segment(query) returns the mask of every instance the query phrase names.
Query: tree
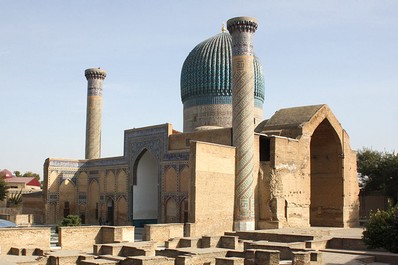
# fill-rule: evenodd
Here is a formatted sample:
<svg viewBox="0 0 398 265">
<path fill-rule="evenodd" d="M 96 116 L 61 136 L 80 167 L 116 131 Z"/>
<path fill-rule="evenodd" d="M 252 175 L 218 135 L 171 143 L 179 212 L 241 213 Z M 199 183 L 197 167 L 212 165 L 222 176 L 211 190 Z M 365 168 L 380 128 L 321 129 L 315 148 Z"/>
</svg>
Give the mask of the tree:
<svg viewBox="0 0 398 265">
<path fill-rule="evenodd" d="M 39 174 L 28 171 L 28 172 L 25 173 L 21 176 L 24 177 L 34 177 L 39 181 L 40 181 L 40 177 Z"/>
<path fill-rule="evenodd" d="M 393 152 L 382 152 L 364 148 L 364 149 L 358 151 L 357 156 L 357 163 L 360 181 L 363 183 L 362 192 L 374 191 L 381 191 L 387 196 L 393 199 L 393 204 L 398 203 L 398 155 Z"/>
<path fill-rule="evenodd" d="M 393 252 L 398 253 L 398 204 L 393 207 L 391 206 L 385 211 L 378 210 L 376 213 L 371 213 L 369 221 L 365 225 L 365 230 L 362 237 L 365 244 L 370 248 L 383 248 L 389 251 Z"/>
<path fill-rule="evenodd" d="M 35 177 L 39 182 L 40 180 L 40 176 L 39 174 L 28 171 L 23 174 L 22 175 L 20 171 L 15 171 L 13 172 L 16 177 Z"/>
<path fill-rule="evenodd" d="M 0 179 L 0 201 L 2 201 L 6 198 L 8 190 L 8 186 L 7 188 L 5 181 L 1 178 Z"/>
</svg>

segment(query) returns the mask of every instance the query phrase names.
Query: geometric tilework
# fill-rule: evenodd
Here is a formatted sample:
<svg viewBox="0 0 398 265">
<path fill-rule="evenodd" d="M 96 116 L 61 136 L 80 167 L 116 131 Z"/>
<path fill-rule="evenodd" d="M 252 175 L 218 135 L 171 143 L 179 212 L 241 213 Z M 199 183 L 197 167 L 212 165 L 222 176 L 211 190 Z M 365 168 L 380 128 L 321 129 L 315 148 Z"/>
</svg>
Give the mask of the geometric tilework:
<svg viewBox="0 0 398 265">
<path fill-rule="evenodd" d="M 226 98 L 231 98 L 232 94 L 232 48 L 232 38 L 229 33 L 223 32 L 198 44 L 190 53 L 184 62 L 181 73 L 181 98 L 185 108 L 186 107 L 197 105 L 216 104 L 231 104 L 231 101 L 225 102 Z M 259 105 L 264 102 L 265 93 L 264 84 L 264 80 L 262 68 L 258 58 L 253 56 L 254 76 L 254 96 Z M 216 99 L 211 98 L 216 97 Z"/>
</svg>

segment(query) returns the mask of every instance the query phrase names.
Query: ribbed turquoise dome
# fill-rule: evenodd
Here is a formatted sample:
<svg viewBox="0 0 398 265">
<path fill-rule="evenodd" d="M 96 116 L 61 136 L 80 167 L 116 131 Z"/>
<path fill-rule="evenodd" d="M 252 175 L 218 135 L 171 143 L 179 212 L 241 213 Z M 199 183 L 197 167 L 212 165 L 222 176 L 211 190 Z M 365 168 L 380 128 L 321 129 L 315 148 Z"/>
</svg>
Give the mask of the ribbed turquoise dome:
<svg viewBox="0 0 398 265">
<path fill-rule="evenodd" d="M 181 75 L 181 98 L 185 108 L 198 105 L 217 104 L 232 104 L 232 91 L 231 87 L 232 81 L 232 72 L 231 68 L 232 62 L 232 52 L 231 48 L 232 42 L 231 34 L 223 32 L 200 43 L 190 52 L 183 65 Z M 256 107 L 262 107 L 265 92 L 264 85 L 264 79 L 261 65 L 257 57 L 254 57 L 255 85 L 254 97 Z"/>
</svg>

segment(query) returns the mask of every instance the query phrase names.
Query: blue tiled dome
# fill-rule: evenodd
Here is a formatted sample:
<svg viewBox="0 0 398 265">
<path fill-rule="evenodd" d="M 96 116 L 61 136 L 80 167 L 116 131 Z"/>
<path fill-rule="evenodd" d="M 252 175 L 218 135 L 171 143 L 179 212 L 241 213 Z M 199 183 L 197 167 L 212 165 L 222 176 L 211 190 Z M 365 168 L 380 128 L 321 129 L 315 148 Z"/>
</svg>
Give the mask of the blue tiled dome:
<svg viewBox="0 0 398 265">
<path fill-rule="evenodd" d="M 231 48 L 232 40 L 230 33 L 223 32 L 212 37 L 200 43 L 190 52 L 183 65 L 181 75 L 181 98 L 185 108 L 198 105 L 217 104 L 232 104 L 232 91 L 231 87 L 232 81 L 232 73 L 231 69 L 232 61 L 232 52 Z M 255 83 L 255 92 L 254 90 L 255 104 L 258 107 L 262 107 L 265 92 L 264 85 L 264 79 L 261 65 L 257 57 L 254 57 Z"/>
</svg>

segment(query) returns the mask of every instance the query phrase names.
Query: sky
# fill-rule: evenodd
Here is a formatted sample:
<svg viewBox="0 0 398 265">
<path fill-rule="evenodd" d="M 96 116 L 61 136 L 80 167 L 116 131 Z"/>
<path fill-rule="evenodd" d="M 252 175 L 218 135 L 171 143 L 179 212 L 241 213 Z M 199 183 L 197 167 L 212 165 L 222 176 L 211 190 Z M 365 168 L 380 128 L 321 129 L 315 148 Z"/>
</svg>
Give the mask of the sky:
<svg viewBox="0 0 398 265">
<path fill-rule="evenodd" d="M 248 16 L 257 18 L 259 25 L 254 38 L 254 50 L 264 68 L 266 96 L 264 107 L 264 118 L 268 118 L 280 108 L 327 103 L 350 136 L 351 147 L 356 150 L 366 147 L 381 151 L 398 151 L 398 0 L 266 0 L 250 1 L 222 0 L 146 1 L 72 0 L 68 1 L 52 0 L 0 0 L 0 169 L 23 172 L 30 171 L 43 175 L 43 163 L 47 157 L 84 159 L 87 82 L 83 70 L 93 67 L 100 67 L 108 72 L 103 89 L 102 138 L 102 157 L 122 156 L 124 130 L 170 122 L 175 130 L 182 130 L 182 105 L 180 95 L 180 75 L 182 64 L 189 53 L 198 43 L 221 32 L 222 24 L 235 16 Z"/>
</svg>

